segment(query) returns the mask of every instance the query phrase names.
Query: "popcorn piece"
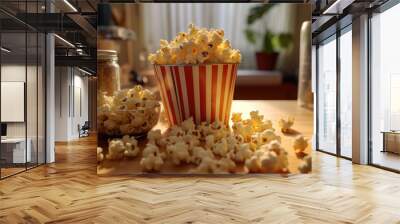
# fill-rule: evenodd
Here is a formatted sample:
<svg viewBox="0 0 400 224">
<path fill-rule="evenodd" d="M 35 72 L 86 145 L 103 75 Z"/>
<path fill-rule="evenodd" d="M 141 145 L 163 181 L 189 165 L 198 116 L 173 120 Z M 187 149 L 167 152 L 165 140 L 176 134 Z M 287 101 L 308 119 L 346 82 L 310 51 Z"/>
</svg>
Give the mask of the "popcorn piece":
<svg viewBox="0 0 400 224">
<path fill-rule="evenodd" d="M 202 135 L 202 136 L 206 136 L 212 134 L 212 131 L 210 125 L 206 122 L 202 122 L 197 128 L 199 129 Z"/>
<path fill-rule="evenodd" d="M 263 148 L 259 150 L 265 149 L 263 151 L 268 152 L 266 153 L 274 152 L 276 155 L 275 165 L 272 170 L 274 172 L 287 172 L 288 170 L 288 162 L 287 151 L 282 147 L 281 146 L 279 141 L 275 140 L 268 144 L 261 147 Z M 270 154 L 269 156 L 274 156 Z"/>
<path fill-rule="evenodd" d="M 124 135 L 122 139 L 123 143 L 126 144 L 128 143 L 132 145 L 133 146 L 137 146 L 137 142 L 138 144 L 137 140 L 132 136 L 131 138 L 129 135 Z"/>
<path fill-rule="evenodd" d="M 211 130 L 210 130 L 213 135 L 214 135 L 215 141 L 218 141 L 223 138 L 227 136 L 227 131 L 225 127 L 224 127 L 222 123 L 217 120 L 210 125 Z"/>
<path fill-rule="evenodd" d="M 103 161 L 104 157 L 103 150 L 101 147 L 97 147 L 97 161 L 99 162 Z"/>
<path fill-rule="evenodd" d="M 220 141 L 216 143 L 212 146 L 212 150 L 214 153 L 214 154 L 225 157 L 228 151 L 228 147 L 226 139 L 221 139 Z"/>
<path fill-rule="evenodd" d="M 243 136 L 239 135 L 234 135 L 234 139 L 235 138 L 237 143 L 239 144 L 244 143 L 244 139 Z"/>
<path fill-rule="evenodd" d="M 294 118 L 292 117 L 290 117 L 286 120 L 282 118 L 278 121 L 280 128 L 281 126 L 281 131 L 284 133 L 288 133 L 293 125 L 294 123 Z"/>
<path fill-rule="evenodd" d="M 117 160 L 122 159 L 124 155 L 125 147 L 124 142 L 120 139 L 114 139 L 109 142 L 108 150 L 108 154 L 106 156 L 107 159 L 112 160 Z"/>
<path fill-rule="evenodd" d="M 250 148 L 254 151 L 263 143 L 261 137 L 262 137 L 260 133 L 256 133 L 251 136 Z"/>
<path fill-rule="evenodd" d="M 230 173 L 235 172 L 236 168 L 236 165 L 234 161 L 233 161 L 229 158 L 223 158 L 217 161 L 219 162 L 216 163 L 216 167 L 214 171 L 215 172 L 221 173 L 232 172 Z"/>
<path fill-rule="evenodd" d="M 262 171 L 265 172 L 275 172 L 276 168 L 277 160 L 278 162 L 278 157 L 275 151 L 266 151 L 260 158 L 260 162 Z"/>
<path fill-rule="evenodd" d="M 109 119 L 105 121 L 103 127 L 104 125 L 105 129 L 109 130 L 114 130 L 118 129 L 118 125 L 117 121 L 110 119 Z M 113 133 L 114 132 L 110 131 L 109 133 Z"/>
<path fill-rule="evenodd" d="M 191 117 L 187 119 L 181 123 L 181 126 L 183 130 L 187 132 L 192 130 L 195 129 L 195 125 L 192 117 Z"/>
<path fill-rule="evenodd" d="M 195 163 L 196 164 L 200 164 L 205 157 L 206 159 L 206 157 L 214 159 L 214 155 L 211 150 L 205 149 L 203 147 L 199 146 L 195 146 L 192 150 L 192 156 L 191 161 Z"/>
<path fill-rule="evenodd" d="M 302 161 L 298 167 L 298 170 L 302 173 L 307 173 L 311 172 L 312 168 L 312 158 L 309 154 L 308 156 L 304 157 Z"/>
<path fill-rule="evenodd" d="M 273 140 L 271 143 L 261 146 L 261 148 L 254 153 L 250 158 L 245 161 L 245 165 L 249 172 L 267 172 L 271 173 L 282 172 L 288 172 L 288 161 L 287 154 L 286 150 L 281 147 L 279 141 Z"/>
<path fill-rule="evenodd" d="M 142 153 L 143 156 L 140 162 L 140 164 L 143 170 L 148 171 L 159 171 L 164 163 L 163 157 L 165 157 L 159 150 L 157 146 L 153 144 L 149 143 L 148 143 Z"/>
<path fill-rule="evenodd" d="M 165 146 L 173 144 L 180 142 L 181 142 L 185 141 L 183 140 L 183 136 L 169 136 L 166 138 L 164 139 L 166 140 L 162 139 L 161 138 L 160 143 L 163 145 L 161 146 Z M 164 140 L 165 142 L 165 143 L 163 142 Z"/>
<path fill-rule="evenodd" d="M 259 115 L 259 111 L 255 110 L 257 111 L 251 111 L 250 113 L 250 117 L 252 121 L 258 122 L 262 122 L 262 121 L 264 117 L 263 115 Z"/>
<path fill-rule="evenodd" d="M 230 158 L 237 162 L 243 162 L 251 157 L 253 153 L 250 148 L 249 144 L 241 144 L 237 146 L 236 146 L 234 150 L 230 152 Z"/>
<path fill-rule="evenodd" d="M 123 136 L 122 140 L 125 146 L 124 155 L 124 156 L 129 157 L 136 157 L 138 154 L 140 150 L 138 146 L 138 144 L 137 140 L 133 137 L 131 137 L 127 135 Z"/>
<path fill-rule="evenodd" d="M 294 148 L 296 153 L 300 153 L 304 152 L 308 145 L 308 143 L 306 139 L 305 140 L 304 136 L 301 135 L 296 137 L 293 143 L 293 148 Z"/>
<path fill-rule="evenodd" d="M 135 128 L 135 126 L 129 123 L 128 124 L 124 124 L 119 127 L 120 133 L 124 134 L 125 135 L 132 133 L 132 130 L 136 129 Z"/>
<path fill-rule="evenodd" d="M 191 159 L 189 152 L 189 146 L 183 142 L 178 142 L 172 145 L 168 145 L 166 149 L 172 160 L 172 161 L 175 165 L 179 165 L 182 161 L 183 162 L 189 163 Z"/>
<path fill-rule="evenodd" d="M 200 130 L 194 129 L 190 131 L 187 133 L 197 138 L 200 138 L 201 137 L 201 133 Z"/>
<path fill-rule="evenodd" d="M 228 151 L 230 151 L 234 149 L 234 148 L 238 143 L 235 137 L 235 136 L 230 133 L 229 133 L 227 137 L 225 138 L 228 146 Z"/>
<path fill-rule="evenodd" d="M 260 136 L 262 144 L 266 144 L 272 141 L 277 140 L 279 142 L 281 142 L 281 137 L 277 135 L 276 134 L 274 130 L 272 129 L 268 129 L 264 131 L 263 131 Z"/>
<path fill-rule="evenodd" d="M 156 95 L 154 93 L 147 89 L 143 89 L 140 93 L 142 94 L 140 95 L 142 100 L 146 103 L 150 102 L 155 101 L 157 100 Z"/>
<path fill-rule="evenodd" d="M 172 136 L 183 136 L 185 134 L 184 130 L 179 126 L 175 125 L 171 127 L 169 131 L 169 135 Z"/>
<path fill-rule="evenodd" d="M 257 131 L 261 132 L 266 130 L 268 129 L 270 129 L 274 130 L 273 128 L 272 121 L 270 120 L 264 120 L 263 122 L 259 124 L 256 128 L 256 132 Z"/>
<path fill-rule="evenodd" d="M 198 138 L 198 137 L 188 134 L 184 136 L 183 135 L 183 140 L 189 147 L 191 149 L 194 147 L 199 145 L 200 143 L 199 139 Z"/>
<path fill-rule="evenodd" d="M 211 149 L 215 143 L 215 139 L 213 135 L 207 135 L 205 138 L 205 147 L 209 149 Z"/>
<path fill-rule="evenodd" d="M 235 123 L 232 127 L 233 130 L 235 134 L 243 136 L 245 142 L 249 142 L 251 139 L 251 135 L 252 137 L 253 132 L 251 124 L 246 123 L 242 122 L 243 123 Z"/>
<path fill-rule="evenodd" d="M 258 151 L 255 154 L 249 158 L 245 160 L 245 166 L 248 170 L 250 172 L 255 173 L 260 171 L 261 170 L 260 155 L 264 152 Z"/>
<path fill-rule="evenodd" d="M 201 162 L 196 169 L 189 171 L 192 173 L 214 173 L 217 169 L 217 163 L 218 161 L 214 159 L 209 157 L 204 157 Z"/>
<path fill-rule="evenodd" d="M 155 130 L 152 130 L 147 133 L 147 139 L 148 139 L 150 143 L 154 144 L 158 143 L 159 145 L 159 141 L 160 141 L 162 137 L 161 130 L 159 129 Z"/>
<path fill-rule="evenodd" d="M 233 123 L 234 121 L 234 123 L 241 122 L 242 120 L 242 116 L 241 118 L 242 114 L 243 113 L 232 113 L 231 119 Z"/>
<path fill-rule="evenodd" d="M 161 168 L 164 162 L 162 158 L 159 156 L 155 156 L 152 154 L 150 154 L 150 155 L 141 159 L 140 164 L 145 171 L 159 171 Z"/>
<path fill-rule="evenodd" d="M 147 157 L 152 154 L 156 156 L 158 156 L 160 154 L 159 149 L 155 144 L 151 143 L 147 143 L 145 148 L 143 149 L 142 154 L 143 157 Z"/>
<path fill-rule="evenodd" d="M 125 147 L 124 156 L 129 157 L 135 157 L 139 154 L 140 150 L 138 146 L 136 145 L 134 145 L 128 142 L 128 143 L 125 144 Z"/>
</svg>

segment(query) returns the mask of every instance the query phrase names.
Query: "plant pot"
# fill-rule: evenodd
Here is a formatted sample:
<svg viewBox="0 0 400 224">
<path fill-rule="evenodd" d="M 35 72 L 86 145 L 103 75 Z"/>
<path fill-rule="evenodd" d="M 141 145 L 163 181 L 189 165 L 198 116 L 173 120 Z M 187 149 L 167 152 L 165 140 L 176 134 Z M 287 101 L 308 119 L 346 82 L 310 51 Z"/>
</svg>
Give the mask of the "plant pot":
<svg viewBox="0 0 400 224">
<path fill-rule="evenodd" d="M 280 54 L 276 53 L 257 52 L 256 53 L 257 70 L 274 70 L 276 66 L 277 60 L 279 55 Z"/>
</svg>

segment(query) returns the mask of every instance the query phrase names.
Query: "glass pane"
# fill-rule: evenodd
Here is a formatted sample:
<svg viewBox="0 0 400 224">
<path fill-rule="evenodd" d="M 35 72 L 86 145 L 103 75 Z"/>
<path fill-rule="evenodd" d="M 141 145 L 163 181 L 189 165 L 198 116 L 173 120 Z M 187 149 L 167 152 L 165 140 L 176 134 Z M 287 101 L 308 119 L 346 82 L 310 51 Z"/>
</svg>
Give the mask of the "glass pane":
<svg viewBox="0 0 400 224">
<path fill-rule="evenodd" d="M 46 55 L 45 50 L 45 35 L 40 33 L 38 36 L 39 39 L 38 44 L 38 75 L 37 79 L 38 83 L 38 137 L 38 164 L 42 164 L 45 163 L 45 59 Z"/>
<path fill-rule="evenodd" d="M 333 37 L 333 40 L 325 44 L 319 46 L 318 51 L 318 115 L 318 149 L 325 151 L 332 153 L 336 153 L 336 42 Z"/>
<path fill-rule="evenodd" d="M 393 27 L 398 27 L 398 21 L 400 21 L 400 5 L 397 5 L 380 14 L 374 15 L 371 20 L 372 30 L 372 57 L 371 98 L 372 142 L 372 163 L 394 169 L 400 170 L 400 105 L 398 97 L 400 94 L 400 64 L 398 60 L 398 52 L 400 52 L 400 45 L 397 43 L 400 38 L 400 30 Z"/>
<path fill-rule="evenodd" d="M 31 151 L 30 156 L 31 157 L 27 165 L 29 169 L 29 167 L 33 167 L 37 165 L 38 155 L 37 151 L 38 149 L 37 135 L 38 129 L 38 122 L 37 115 L 38 113 L 37 108 L 38 99 L 37 91 L 38 69 L 37 65 L 38 61 L 38 48 L 37 50 L 38 42 L 38 37 L 36 32 L 31 32 L 27 34 L 28 51 L 27 76 L 26 85 L 27 91 L 26 98 L 27 108 L 26 106 L 27 114 L 27 141 L 28 145 L 27 149 Z"/>
<path fill-rule="evenodd" d="M 25 170 L 26 162 L 30 162 L 31 156 L 31 150 L 26 151 L 26 137 L 25 102 L 26 78 L 26 33 L 19 32 L 21 33 L 1 33 L 1 44 L 3 48 L 8 50 L 1 50 L 1 108 L 2 136 L 1 145 L 2 177 L 8 176 Z"/>
<path fill-rule="evenodd" d="M 352 158 L 352 34 L 351 30 L 341 35 L 340 40 L 340 98 L 340 105 L 341 137 L 340 135 L 341 143 L 341 155 L 347 157 Z"/>
</svg>

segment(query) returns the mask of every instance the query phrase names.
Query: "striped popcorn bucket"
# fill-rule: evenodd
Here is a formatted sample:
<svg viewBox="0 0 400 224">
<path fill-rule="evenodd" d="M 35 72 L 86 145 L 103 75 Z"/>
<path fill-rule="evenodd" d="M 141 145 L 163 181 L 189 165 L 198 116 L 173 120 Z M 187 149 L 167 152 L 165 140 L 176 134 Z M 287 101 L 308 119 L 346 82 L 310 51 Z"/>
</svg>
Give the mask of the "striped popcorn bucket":
<svg viewBox="0 0 400 224">
<path fill-rule="evenodd" d="M 188 118 L 193 117 L 195 123 L 199 124 L 204 121 L 211 122 L 218 120 L 228 125 L 233 96 L 238 64 L 201 64 L 199 65 L 155 65 L 154 67 L 157 80 L 159 85 L 162 101 L 167 114 L 170 125 L 178 124 Z"/>
</svg>

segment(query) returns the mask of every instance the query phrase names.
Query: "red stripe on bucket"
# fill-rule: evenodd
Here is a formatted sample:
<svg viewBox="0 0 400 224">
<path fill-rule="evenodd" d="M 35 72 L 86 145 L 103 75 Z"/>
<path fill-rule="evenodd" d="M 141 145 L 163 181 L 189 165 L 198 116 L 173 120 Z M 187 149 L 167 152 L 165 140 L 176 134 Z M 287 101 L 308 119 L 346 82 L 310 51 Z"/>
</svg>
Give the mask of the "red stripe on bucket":
<svg viewBox="0 0 400 224">
<path fill-rule="evenodd" d="M 191 66 L 185 66 L 184 69 L 186 82 L 187 94 L 190 116 L 191 114 L 194 118 L 195 116 L 195 103 L 194 94 L 193 75 L 193 67 Z"/>
</svg>

